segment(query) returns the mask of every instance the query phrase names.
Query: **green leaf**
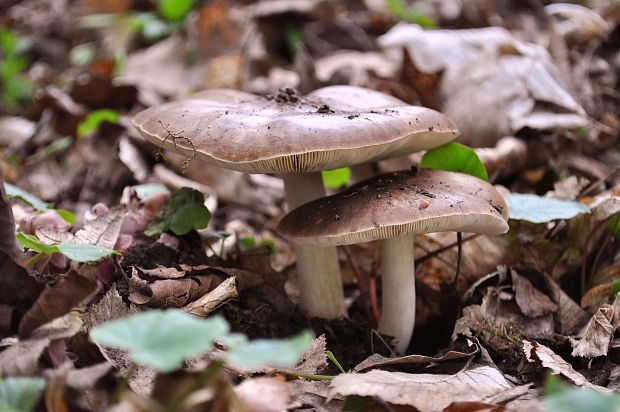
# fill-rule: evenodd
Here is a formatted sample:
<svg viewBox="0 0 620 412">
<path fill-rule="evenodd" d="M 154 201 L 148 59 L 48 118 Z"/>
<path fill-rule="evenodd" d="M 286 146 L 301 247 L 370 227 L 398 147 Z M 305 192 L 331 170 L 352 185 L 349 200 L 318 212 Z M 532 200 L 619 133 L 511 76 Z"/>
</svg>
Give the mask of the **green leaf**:
<svg viewBox="0 0 620 412">
<path fill-rule="evenodd" d="M 281 367 L 290 366 L 295 364 L 311 342 L 313 338 L 313 333 L 307 330 L 292 338 L 281 340 L 257 340 L 238 345 L 229 350 L 226 360 L 233 365 L 240 367 L 275 366 Z"/>
<path fill-rule="evenodd" d="M 351 175 L 351 169 L 347 167 L 326 171 L 322 171 L 322 177 L 324 186 L 331 189 L 338 189 L 349 184 Z"/>
<path fill-rule="evenodd" d="M 336 358 L 332 351 L 326 350 L 325 352 L 327 357 L 338 369 L 341 373 L 346 373 L 346 372 L 340 363 Z"/>
<path fill-rule="evenodd" d="M 28 234 L 21 232 L 16 232 L 16 240 L 24 247 L 32 250 L 36 252 L 41 253 L 48 254 L 59 253 L 58 246 L 54 245 L 47 245 L 41 242 L 36 236 Z"/>
<path fill-rule="evenodd" d="M 608 230 L 615 238 L 620 239 L 620 213 L 618 213 L 612 216 L 611 216 L 608 222 L 607 228 Z"/>
<path fill-rule="evenodd" d="M 512 193 L 505 197 L 508 206 L 510 219 L 523 220 L 535 223 L 545 223 L 555 220 L 572 218 L 579 214 L 586 213 L 590 213 L 590 209 L 581 203 L 573 201 L 569 201 L 546 198 L 531 194 L 524 194 Z"/>
<path fill-rule="evenodd" d="M 202 193 L 190 188 L 183 188 L 173 193 L 168 202 L 160 212 L 156 219 L 154 219 L 144 233 L 147 236 L 157 235 L 170 230 L 177 235 L 182 235 L 187 233 L 193 229 L 201 229 L 207 226 L 212 215 L 204 205 L 204 197 Z"/>
<path fill-rule="evenodd" d="M 96 49 L 93 43 L 83 43 L 72 48 L 69 54 L 71 64 L 74 66 L 83 66 L 88 64 L 92 62 L 95 57 L 96 53 Z"/>
<path fill-rule="evenodd" d="M 18 187 L 8 183 L 5 183 L 6 193 L 9 198 L 18 198 L 23 201 L 29 204 L 36 209 L 40 211 L 45 211 L 51 208 L 53 204 L 44 202 L 39 199 L 35 196 L 25 191 Z"/>
<path fill-rule="evenodd" d="M 134 361 L 141 365 L 150 366 L 162 372 L 169 372 L 179 368 L 185 358 L 203 355 L 211 349 L 214 339 L 224 336 L 228 333 L 228 325 L 222 317 L 215 317 L 207 319 L 199 319 L 179 310 L 152 310 L 97 326 L 91 331 L 90 338 L 96 343 L 103 345 L 127 350 Z"/>
<path fill-rule="evenodd" d="M 207 227 L 211 217 L 210 213 L 203 203 L 190 203 L 181 207 L 174 215 L 170 223 L 170 228 L 176 235 L 183 235 L 194 229 L 201 229 Z"/>
<path fill-rule="evenodd" d="M 158 11 L 165 19 L 169 21 L 178 23 L 184 20 L 187 15 L 192 9 L 195 3 L 195 0 L 157 0 Z"/>
<path fill-rule="evenodd" d="M 458 143 L 452 142 L 430 150 L 423 156 L 419 166 L 421 168 L 450 171 L 468 174 L 479 178 L 488 182 L 488 175 L 485 167 L 473 149 Z"/>
<path fill-rule="evenodd" d="M 388 11 L 394 15 L 398 19 L 419 25 L 425 28 L 434 28 L 438 26 L 436 21 L 430 16 L 424 13 L 415 10 L 408 7 L 403 0 L 385 0 Z"/>
<path fill-rule="evenodd" d="M 156 183 L 152 183 L 150 184 L 145 184 L 132 186 L 132 188 L 136 194 L 139 200 L 143 200 L 151 196 L 162 193 L 171 193 L 164 185 Z"/>
<path fill-rule="evenodd" d="M 119 113 L 113 110 L 107 109 L 99 109 L 91 112 L 78 124 L 77 131 L 77 137 L 79 138 L 84 136 L 96 130 L 99 125 L 104 121 L 112 123 L 117 123 L 120 117 Z"/>
<path fill-rule="evenodd" d="M 63 209 L 56 209 L 56 213 L 64 220 L 68 223 L 72 225 L 76 224 L 77 220 L 76 216 L 71 212 L 67 210 Z"/>
<path fill-rule="evenodd" d="M 0 411 L 5 412 L 29 412 L 33 410 L 37 403 L 46 384 L 45 380 L 41 378 L 27 377 L 12 377 L 0 381 Z"/>
<path fill-rule="evenodd" d="M 256 241 L 253 237 L 248 236 L 244 236 L 244 237 L 239 238 L 237 242 L 238 249 L 243 252 L 251 249 L 256 247 L 257 246 Z"/>
<path fill-rule="evenodd" d="M 620 290 L 620 279 L 614 279 L 611 283 L 611 294 L 612 298 L 616 296 Z"/>
<path fill-rule="evenodd" d="M 76 244 L 66 242 L 62 242 L 57 245 L 47 245 L 41 242 L 36 236 L 19 232 L 16 235 L 17 241 L 23 246 L 36 252 L 46 254 L 61 253 L 71 260 L 78 262 L 95 262 L 113 254 L 119 255 L 120 253 L 113 250 L 94 245 Z"/>
<path fill-rule="evenodd" d="M 77 262 L 96 262 L 113 254 L 120 255 L 120 253 L 110 249 L 95 245 L 81 244 L 77 244 L 65 242 L 62 242 L 57 245 L 58 251 L 70 259 Z"/>
<path fill-rule="evenodd" d="M 580 412 L 584 411 L 607 412 L 616 412 L 620 406 L 620 394 L 604 394 L 591 389 L 579 388 L 569 388 L 564 385 L 553 385 L 554 389 L 551 393 L 545 396 L 543 400 L 543 405 L 547 411 L 553 412 L 557 411 L 568 412 Z"/>
</svg>

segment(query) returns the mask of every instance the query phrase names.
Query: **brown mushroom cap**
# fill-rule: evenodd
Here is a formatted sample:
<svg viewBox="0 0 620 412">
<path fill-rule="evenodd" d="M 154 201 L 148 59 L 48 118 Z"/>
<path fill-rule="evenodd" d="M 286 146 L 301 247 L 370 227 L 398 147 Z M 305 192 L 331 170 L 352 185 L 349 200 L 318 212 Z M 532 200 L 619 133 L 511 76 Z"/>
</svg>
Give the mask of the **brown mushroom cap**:
<svg viewBox="0 0 620 412">
<path fill-rule="evenodd" d="M 457 126 L 442 114 L 427 108 L 411 106 L 391 96 L 371 90 L 350 86 L 332 86 L 320 89 L 304 97 L 282 92 L 275 98 L 270 99 L 234 90 L 210 90 L 196 94 L 188 99 L 152 107 L 141 112 L 133 118 L 133 123 L 146 139 L 159 146 L 190 156 L 194 154 L 205 161 L 234 170 L 252 173 L 287 173 L 320 171 L 398 156 L 439 146 L 455 139 L 458 135 Z"/>
<path fill-rule="evenodd" d="M 501 195 L 488 183 L 466 174 L 436 170 L 422 169 L 384 174 L 362 182 L 340 193 L 305 204 L 290 212 L 279 222 L 278 231 L 289 240 L 303 244 L 315 244 L 324 246 L 353 244 L 394 237 L 407 234 L 447 231 L 457 231 L 496 235 L 504 233 L 508 230 L 507 219 L 507 206 Z"/>
</svg>

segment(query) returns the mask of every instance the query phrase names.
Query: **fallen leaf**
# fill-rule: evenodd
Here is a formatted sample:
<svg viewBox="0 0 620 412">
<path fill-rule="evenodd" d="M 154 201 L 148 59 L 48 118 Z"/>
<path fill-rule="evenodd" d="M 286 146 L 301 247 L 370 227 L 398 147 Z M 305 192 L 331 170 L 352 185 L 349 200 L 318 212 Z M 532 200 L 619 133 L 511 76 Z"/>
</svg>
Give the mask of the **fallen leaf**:
<svg viewBox="0 0 620 412">
<path fill-rule="evenodd" d="M 137 313 L 136 307 L 129 307 L 123 300 L 118 292 L 116 283 L 114 283 L 101 299 L 88 310 L 84 317 L 84 325 L 87 330 L 90 330 L 94 327 L 106 322 L 126 317 L 133 314 Z"/>
<path fill-rule="evenodd" d="M 411 355 L 392 358 L 388 358 L 378 354 L 374 354 L 363 361 L 354 368 L 354 372 L 361 372 L 369 369 L 389 367 L 398 370 L 409 368 L 417 368 L 433 364 L 458 361 L 464 361 L 479 353 L 479 347 L 475 345 L 469 353 L 453 351 L 449 351 L 445 354 L 441 356 L 435 357 L 420 355 Z"/>
<path fill-rule="evenodd" d="M 573 350 L 571 355 L 590 359 L 595 357 L 607 355 L 615 328 L 612 326 L 611 321 L 614 315 L 614 308 L 608 304 L 598 309 L 586 326 L 582 336 L 580 340 L 570 339 Z"/>
<path fill-rule="evenodd" d="M 515 290 L 515 300 L 524 315 L 534 318 L 556 312 L 558 307 L 548 296 L 536 289 L 528 279 L 518 274 L 516 270 L 512 269 L 510 272 L 512 277 L 513 286 Z"/>
<path fill-rule="evenodd" d="M 35 303 L 24 316 L 21 321 L 19 327 L 19 333 L 20 337 L 27 337 L 38 327 L 54 319 L 62 316 L 69 312 L 73 307 L 77 306 L 82 302 L 89 299 L 97 287 L 87 278 L 72 271 L 67 276 L 60 279 L 55 284 L 46 286 Z"/>
<path fill-rule="evenodd" d="M 326 338 L 324 334 L 318 337 L 313 339 L 311 343 L 302 355 L 301 354 L 300 360 L 297 365 L 293 369 L 293 371 L 308 374 L 318 374 L 324 371 L 328 365 L 326 353 Z"/>
<path fill-rule="evenodd" d="M 484 366 L 473 369 L 461 371 L 453 375 L 409 374 L 398 372 L 390 372 L 375 370 L 366 373 L 350 374 L 343 374 L 336 376 L 330 385 L 330 390 L 328 400 L 336 396 L 365 396 L 378 397 L 391 404 L 412 406 L 421 411 L 442 411 L 454 402 L 477 401 L 484 401 L 488 398 L 510 389 L 514 386 L 508 382 L 500 371 L 488 366 Z"/>
<path fill-rule="evenodd" d="M 29 338 L 18 341 L 0 353 L 0 365 L 2 365 L 2 374 L 6 376 L 32 376 L 37 374 L 40 370 L 39 360 L 41 356 L 53 341 L 72 337 L 79 332 L 82 326 L 82 322 L 81 315 L 75 312 L 71 312 L 67 314 L 41 326 L 32 332 Z"/>
<path fill-rule="evenodd" d="M 538 365 L 551 370 L 553 374 L 559 374 L 572 382 L 577 386 L 596 389 L 605 392 L 610 392 L 606 388 L 590 383 L 582 374 L 574 370 L 572 366 L 558 355 L 553 352 L 550 348 L 535 341 L 523 340 L 523 351 L 528 362 L 538 364 Z"/>
<path fill-rule="evenodd" d="M 205 317 L 226 301 L 238 297 L 238 293 L 236 289 L 235 281 L 235 277 L 229 277 L 215 288 L 198 299 L 190 303 L 183 308 L 186 312 L 199 317 Z"/>
</svg>

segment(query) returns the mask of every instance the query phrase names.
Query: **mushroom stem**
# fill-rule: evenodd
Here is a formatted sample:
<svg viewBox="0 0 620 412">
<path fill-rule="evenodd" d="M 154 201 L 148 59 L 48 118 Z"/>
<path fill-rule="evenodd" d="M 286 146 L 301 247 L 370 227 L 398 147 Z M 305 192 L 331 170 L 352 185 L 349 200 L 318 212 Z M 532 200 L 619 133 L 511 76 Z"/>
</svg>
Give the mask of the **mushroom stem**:
<svg viewBox="0 0 620 412">
<path fill-rule="evenodd" d="M 297 270 L 300 292 L 300 307 L 308 316 L 330 319 L 345 317 L 346 312 L 342 282 L 336 247 L 324 247 L 309 245 L 294 244 L 297 260 Z M 284 183 L 287 201 L 290 211 L 296 207 L 326 195 L 320 171 L 310 173 L 295 173 L 282 176 Z"/>
<path fill-rule="evenodd" d="M 384 239 L 381 244 L 382 309 L 382 315 L 378 330 L 381 334 L 392 336 L 396 339 L 395 346 L 396 351 L 401 354 L 405 352 L 409 345 L 414 330 L 416 301 L 415 292 L 414 259 L 413 248 L 414 234 L 410 234 L 392 238 Z"/>
</svg>

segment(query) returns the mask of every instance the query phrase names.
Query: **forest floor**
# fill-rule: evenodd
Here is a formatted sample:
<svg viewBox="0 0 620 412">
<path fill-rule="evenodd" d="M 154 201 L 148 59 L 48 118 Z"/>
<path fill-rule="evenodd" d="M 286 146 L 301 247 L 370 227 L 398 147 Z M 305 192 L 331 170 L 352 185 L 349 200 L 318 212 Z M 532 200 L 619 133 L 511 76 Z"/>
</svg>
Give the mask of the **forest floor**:
<svg viewBox="0 0 620 412">
<path fill-rule="evenodd" d="M 0 0 L 0 170 L 6 193 L 0 203 L 0 410 L 21 411 L 378 411 L 617 411 L 620 403 L 620 294 L 620 3 L 610 0 L 589 0 L 572 3 L 546 1 L 328 0 L 152 0 Z M 144 109 L 183 99 L 203 89 L 234 89 L 278 99 L 301 99 L 316 89 L 336 85 L 364 87 L 443 113 L 459 127 L 458 142 L 471 147 L 508 206 L 509 232 L 499 236 L 449 232 L 415 235 L 415 293 L 416 324 L 411 343 L 403 355 L 394 351 L 390 337 L 376 332 L 381 310 L 381 269 L 379 241 L 338 247 L 348 316 L 331 320 L 308 316 L 299 307 L 300 290 L 293 246 L 275 229 L 287 210 L 283 181 L 275 174 L 246 174 L 205 162 L 199 141 L 188 137 L 200 118 L 158 120 L 165 132 L 160 146 L 146 140 L 131 120 Z M 410 169 L 421 162 L 421 152 L 323 173 L 329 195 L 378 174 Z M 348 101 L 363 115 L 380 116 L 363 101 Z M 318 107 L 317 113 L 331 114 L 336 104 Z M 212 99 L 228 99 L 226 90 L 219 90 Z M 347 118 L 353 123 L 361 121 L 356 111 Z M 227 103 L 234 114 L 238 103 Z"/>
</svg>

